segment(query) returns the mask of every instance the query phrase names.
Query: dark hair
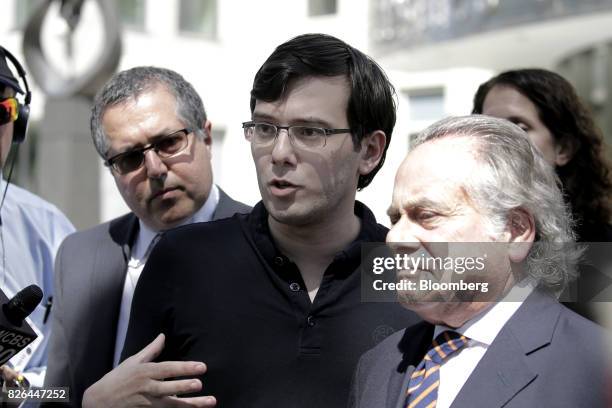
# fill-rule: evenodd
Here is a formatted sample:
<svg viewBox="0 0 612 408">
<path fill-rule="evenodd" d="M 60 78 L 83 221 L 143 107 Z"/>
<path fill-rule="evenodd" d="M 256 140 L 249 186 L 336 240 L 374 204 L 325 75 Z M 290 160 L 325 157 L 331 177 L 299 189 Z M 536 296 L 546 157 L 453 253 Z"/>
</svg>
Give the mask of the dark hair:
<svg viewBox="0 0 612 408">
<path fill-rule="evenodd" d="M 571 158 L 564 166 L 557 166 L 556 171 L 563 185 L 565 199 L 570 204 L 573 215 L 579 226 L 578 231 L 579 239 L 583 240 L 588 238 L 585 232 L 599 229 L 610 221 L 612 210 L 610 203 L 612 192 L 612 184 L 609 164 L 604 156 L 603 137 L 601 130 L 597 127 L 589 110 L 577 95 L 572 85 L 561 76 L 553 72 L 541 69 L 521 69 L 504 72 L 480 85 L 474 97 L 473 113 L 482 113 L 484 101 L 489 91 L 496 85 L 512 87 L 531 100 L 537 108 L 540 118 L 558 143 L 574 152 Z"/>
<path fill-rule="evenodd" d="M 250 101 L 251 113 L 255 109 L 256 99 L 272 103 L 283 97 L 290 84 L 298 79 L 316 76 L 346 76 L 350 87 L 350 95 L 347 110 L 347 117 L 355 147 L 358 148 L 362 139 L 373 131 L 382 130 L 386 137 L 386 143 L 380 163 L 368 174 L 360 176 L 357 188 L 362 189 L 370 184 L 376 174 L 383 165 L 396 119 L 394 95 L 395 91 L 382 69 L 370 58 L 361 52 L 335 37 L 323 34 L 305 34 L 294 38 L 277 47 L 264 63 L 255 75 Z"/>
</svg>

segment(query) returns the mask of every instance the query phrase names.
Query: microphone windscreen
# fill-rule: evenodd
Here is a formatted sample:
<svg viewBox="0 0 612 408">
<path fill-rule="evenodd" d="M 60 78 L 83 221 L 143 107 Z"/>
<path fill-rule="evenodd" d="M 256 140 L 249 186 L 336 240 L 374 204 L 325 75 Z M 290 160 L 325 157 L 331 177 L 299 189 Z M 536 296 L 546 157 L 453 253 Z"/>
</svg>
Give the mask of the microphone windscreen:
<svg viewBox="0 0 612 408">
<path fill-rule="evenodd" d="M 28 316 L 32 313 L 43 297 L 42 289 L 36 285 L 31 285 L 19 291 L 19 292 L 3 306 L 3 310 L 7 318 L 13 323 L 18 325 Z"/>
</svg>

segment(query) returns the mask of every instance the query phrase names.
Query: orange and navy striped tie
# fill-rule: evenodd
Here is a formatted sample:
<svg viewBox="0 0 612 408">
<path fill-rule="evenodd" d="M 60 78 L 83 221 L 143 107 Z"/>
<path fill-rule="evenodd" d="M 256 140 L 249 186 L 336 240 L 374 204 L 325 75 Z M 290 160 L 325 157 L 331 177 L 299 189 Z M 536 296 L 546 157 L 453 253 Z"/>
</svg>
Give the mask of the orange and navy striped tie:
<svg viewBox="0 0 612 408">
<path fill-rule="evenodd" d="M 440 380 L 439 371 L 442 362 L 451 355 L 459 350 L 467 344 L 468 338 L 453 331 L 444 331 L 433 340 L 432 347 L 427 353 L 421 362 L 416 368 L 411 376 L 406 394 L 405 408 L 435 408 L 438 395 L 438 389 Z"/>
</svg>

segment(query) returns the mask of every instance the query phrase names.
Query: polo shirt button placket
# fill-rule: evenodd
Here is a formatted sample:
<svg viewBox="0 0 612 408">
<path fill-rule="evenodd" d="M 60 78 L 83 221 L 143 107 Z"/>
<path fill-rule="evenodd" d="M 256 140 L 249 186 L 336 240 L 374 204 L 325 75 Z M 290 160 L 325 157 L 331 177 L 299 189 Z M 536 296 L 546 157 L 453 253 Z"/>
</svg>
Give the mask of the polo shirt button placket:
<svg viewBox="0 0 612 408">
<path fill-rule="evenodd" d="M 279 267 L 280 267 L 284 266 L 285 262 L 283 258 L 284 257 L 279 256 L 275 256 L 273 260 L 274 264 Z"/>
</svg>

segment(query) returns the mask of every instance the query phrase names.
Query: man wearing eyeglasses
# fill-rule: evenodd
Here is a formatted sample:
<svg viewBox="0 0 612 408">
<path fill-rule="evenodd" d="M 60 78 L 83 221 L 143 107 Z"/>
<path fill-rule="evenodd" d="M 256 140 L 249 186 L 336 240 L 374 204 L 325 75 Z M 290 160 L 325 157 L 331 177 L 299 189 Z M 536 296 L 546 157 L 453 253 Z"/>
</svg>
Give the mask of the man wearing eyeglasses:
<svg viewBox="0 0 612 408">
<path fill-rule="evenodd" d="M 415 316 L 393 303 L 363 303 L 360 294 L 360 259 L 362 242 L 383 241 L 387 231 L 365 205 L 355 201 L 356 189 L 367 187 L 382 164 L 395 122 L 393 88 L 380 68 L 367 56 L 340 40 L 325 34 L 302 35 L 279 46 L 256 74 L 251 97 L 251 120 L 243 124 L 245 137 L 250 142 L 262 199 L 250 213 L 211 224 L 190 226 L 166 233 L 151 255 L 136 292 L 123 357 L 139 353 L 125 361 L 129 364 L 142 359 L 141 348 L 161 341 L 158 333 L 164 333 L 167 340 L 158 360 L 202 361 L 207 367 L 206 374 L 183 384 L 194 393 L 212 396 L 197 401 L 180 399 L 176 406 L 213 406 L 216 402 L 223 407 L 345 407 L 352 374 L 360 355 L 387 335 L 415 321 Z M 87 391 L 83 406 L 135 406 L 125 403 L 134 388 L 150 390 L 167 385 L 147 379 L 127 377 L 121 366 Z"/>
<path fill-rule="evenodd" d="M 59 246 L 64 237 L 74 231 L 73 225 L 55 206 L 10 182 L 11 170 L 0 176 L 0 288 L 9 297 L 13 297 L 18 291 L 32 284 L 38 285 L 43 291 L 45 299 L 29 317 L 29 322 L 38 335 L 38 339 L 27 348 L 17 359 L 13 358 L 8 365 L 0 368 L 4 380 L 15 380 L 21 372 L 24 379 L 20 380 L 20 385 L 30 384 L 35 387 L 42 386 L 45 373 L 50 325 L 47 303 L 53 295 L 53 262 Z M 27 125 L 27 113 L 21 106 L 23 98 L 25 92 L 9 67 L 8 62 L 14 62 L 4 48 L 0 46 L 0 170 L 10 161 L 10 170 L 14 160 L 8 160 L 11 147 L 24 139 Z M 6 176 L 6 182 L 1 176 Z"/>
<path fill-rule="evenodd" d="M 127 328 L 133 292 L 150 252 L 163 232 L 180 225 L 226 218 L 237 212 L 249 212 L 248 207 L 233 200 L 214 184 L 211 166 L 211 123 L 207 118 L 202 102 L 192 85 L 176 72 L 156 67 L 138 67 L 116 74 L 97 95 L 92 109 L 91 128 L 94 145 L 109 169 L 124 200 L 132 212 L 109 222 L 71 236 L 63 243 L 59 253 L 56 271 L 56 296 L 49 365 L 46 386 L 70 386 L 72 406 L 80 406 L 84 390 L 118 364 Z M 194 374 L 189 365 L 180 362 L 176 364 L 150 365 L 151 373 L 168 370 L 171 375 Z M 178 390 L 169 388 L 167 395 L 177 394 Z"/>
</svg>

